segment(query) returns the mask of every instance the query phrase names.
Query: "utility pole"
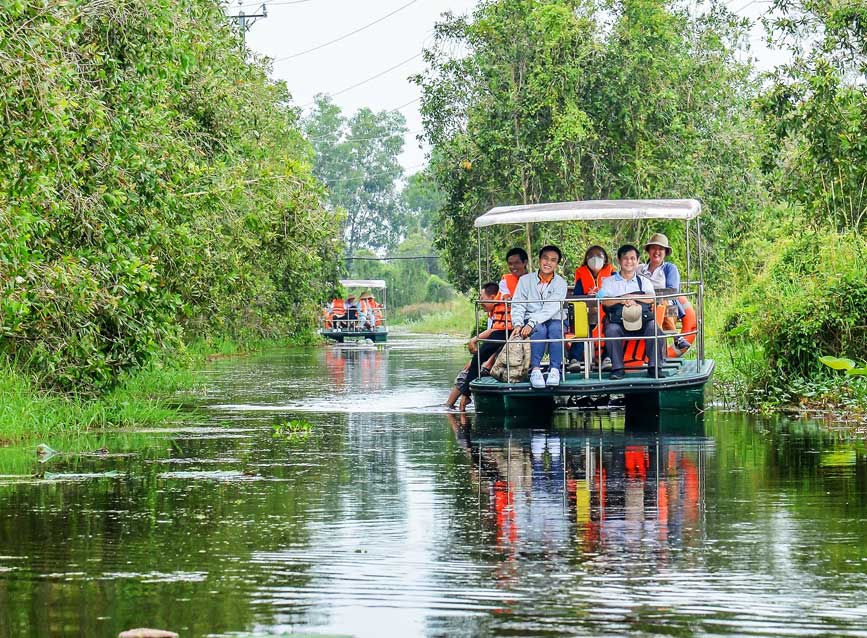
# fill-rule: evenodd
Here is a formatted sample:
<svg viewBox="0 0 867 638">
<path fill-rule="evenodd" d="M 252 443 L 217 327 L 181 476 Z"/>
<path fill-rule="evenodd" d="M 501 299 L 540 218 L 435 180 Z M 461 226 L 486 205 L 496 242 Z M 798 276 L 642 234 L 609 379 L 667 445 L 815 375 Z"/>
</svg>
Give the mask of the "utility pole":
<svg viewBox="0 0 867 638">
<path fill-rule="evenodd" d="M 237 15 L 228 15 L 238 26 L 243 45 L 245 41 L 245 34 L 258 19 L 267 17 L 267 7 L 264 3 L 253 13 L 247 13 L 241 8 L 243 0 L 238 0 L 239 7 Z"/>
</svg>

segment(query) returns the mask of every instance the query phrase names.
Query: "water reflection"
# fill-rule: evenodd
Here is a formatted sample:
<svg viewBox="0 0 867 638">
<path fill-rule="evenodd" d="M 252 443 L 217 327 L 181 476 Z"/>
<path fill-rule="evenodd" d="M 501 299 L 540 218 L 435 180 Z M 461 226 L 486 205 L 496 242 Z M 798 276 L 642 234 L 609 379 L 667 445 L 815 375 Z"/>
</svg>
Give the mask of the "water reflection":
<svg viewBox="0 0 867 638">
<path fill-rule="evenodd" d="M 450 424 L 471 461 L 471 474 L 495 524 L 497 544 L 515 553 L 525 544 L 559 545 L 568 540 L 584 553 L 604 553 L 609 547 L 620 553 L 630 544 L 676 547 L 702 541 L 705 503 L 705 469 L 714 451 L 714 440 L 704 435 L 703 424 L 697 419 L 690 434 L 669 435 L 648 430 L 648 422 L 631 423 L 624 418 L 567 413 L 554 415 L 546 429 L 524 428 L 508 419 L 497 421 L 450 414 Z"/>
</svg>

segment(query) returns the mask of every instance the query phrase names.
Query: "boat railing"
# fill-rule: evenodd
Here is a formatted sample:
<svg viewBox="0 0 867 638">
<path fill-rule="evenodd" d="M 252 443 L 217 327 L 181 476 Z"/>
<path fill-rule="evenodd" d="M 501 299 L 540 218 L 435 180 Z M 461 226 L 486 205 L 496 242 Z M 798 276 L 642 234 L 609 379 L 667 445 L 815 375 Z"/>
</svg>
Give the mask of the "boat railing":
<svg viewBox="0 0 867 638">
<path fill-rule="evenodd" d="M 694 336 L 693 344 L 699 366 L 703 366 L 705 361 L 703 331 L 703 305 L 704 287 L 702 282 L 687 282 L 681 291 L 656 295 L 652 304 L 654 318 L 658 317 L 657 306 L 662 305 L 667 308 L 678 303 L 681 298 L 687 300 L 694 309 L 696 320 L 695 328 L 687 330 L 664 331 L 658 321 L 654 320 L 654 334 L 650 336 L 628 333 L 621 337 L 608 337 L 593 334 L 595 327 L 588 324 L 587 335 L 580 337 L 573 335 L 567 337 L 567 320 L 564 315 L 568 316 L 567 305 L 576 302 L 585 302 L 589 310 L 590 304 L 599 304 L 606 299 L 595 296 L 576 296 L 561 300 L 541 301 L 545 304 L 559 304 L 562 337 L 558 339 L 524 339 L 513 336 L 512 331 L 507 329 L 505 339 L 478 338 L 478 343 L 502 343 L 506 349 L 510 344 L 520 341 L 540 343 L 560 343 L 564 349 L 561 367 L 561 373 L 565 374 L 568 358 L 568 347 L 574 343 L 584 343 L 584 378 L 589 379 L 593 362 L 598 379 L 602 379 L 603 345 L 608 342 L 617 341 L 651 341 L 655 344 L 673 338 Z M 478 299 L 475 303 L 476 326 L 478 326 L 481 307 L 492 303 L 506 305 L 509 324 L 511 323 L 511 306 L 518 304 L 539 304 L 539 300 L 518 301 L 510 300 L 483 301 Z M 482 370 L 481 347 L 476 350 L 478 370 Z M 507 375 L 511 379 L 511 366 L 506 356 Z M 656 375 L 660 373 L 662 361 L 656 367 Z M 592 361 L 590 353 L 592 347 L 596 360 Z"/>
</svg>

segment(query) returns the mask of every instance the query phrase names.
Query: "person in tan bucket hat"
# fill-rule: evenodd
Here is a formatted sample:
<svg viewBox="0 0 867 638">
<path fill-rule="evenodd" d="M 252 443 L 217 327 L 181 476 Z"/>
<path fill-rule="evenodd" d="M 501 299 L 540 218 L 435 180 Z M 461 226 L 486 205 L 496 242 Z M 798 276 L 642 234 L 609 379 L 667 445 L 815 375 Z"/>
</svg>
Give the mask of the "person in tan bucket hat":
<svg viewBox="0 0 867 638">
<path fill-rule="evenodd" d="M 644 246 L 648 256 L 648 261 L 639 265 L 638 273 L 648 278 L 656 291 L 665 288 L 672 289 L 676 292 L 680 293 L 680 277 L 677 265 L 665 259 L 673 252 L 666 234 L 660 233 L 654 233 Z M 691 346 L 683 336 L 678 336 L 675 341 L 675 346 L 684 353 Z M 678 314 L 681 319 L 685 311 L 675 299 L 673 303 L 678 306 Z"/>
</svg>

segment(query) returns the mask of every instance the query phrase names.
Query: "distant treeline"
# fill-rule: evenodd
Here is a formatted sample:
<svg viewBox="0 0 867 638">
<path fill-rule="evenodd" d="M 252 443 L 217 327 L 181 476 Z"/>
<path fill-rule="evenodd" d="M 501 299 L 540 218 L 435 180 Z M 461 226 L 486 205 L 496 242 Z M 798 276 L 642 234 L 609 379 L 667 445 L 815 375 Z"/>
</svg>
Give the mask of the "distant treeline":
<svg viewBox="0 0 867 638">
<path fill-rule="evenodd" d="M 266 64 L 250 60 L 218 4 L 212 0 L 27 0 L 5 4 L 0 29 L 0 218 L 3 224 L 0 239 L 0 352 L 20 370 L 38 378 L 44 387 L 87 394 L 113 386 L 121 375 L 185 339 L 210 335 L 278 337 L 309 327 L 337 274 L 340 252 L 337 220 L 323 209 L 324 187 L 311 175 L 312 150 L 300 131 L 285 85 L 268 80 Z"/>
</svg>

